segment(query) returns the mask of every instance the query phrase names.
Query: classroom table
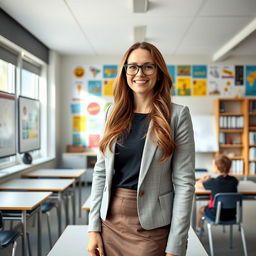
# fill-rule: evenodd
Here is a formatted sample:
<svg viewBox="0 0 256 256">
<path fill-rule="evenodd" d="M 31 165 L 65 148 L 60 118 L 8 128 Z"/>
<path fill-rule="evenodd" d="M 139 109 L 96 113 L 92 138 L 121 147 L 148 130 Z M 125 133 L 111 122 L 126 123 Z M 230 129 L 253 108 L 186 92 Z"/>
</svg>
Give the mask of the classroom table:
<svg viewBox="0 0 256 256">
<path fill-rule="evenodd" d="M 91 195 L 89 195 L 89 196 L 82 206 L 82 207 L 80 208 L 86 212 L 85 224 L 88 224 L 89 220 L 89 213 L 91 206 Z"/>
<path fill-rule="evenodd" d="M 54 192 L 53 196 L 50 197 L 58 200 L 58 205 L 57 210 L 58 208 L 59 233 L 59 237 L 61 234 L 61 208 L 63 200 L 63 195 L 66 191 L 68 188 L 72 186 L 74 191 L 74 201 L 75 199 L 75 179 L 32 179 L 34 180 L 28 179 L 13 179 L 6 182 L 0 184 L 0 190 L 8 191 L 12 190 L 13 191 L 45 191 Z M 68 204 L 69 203 L 65 202 L 66 220 L 66 225 L 70 224 L 69 223 L 69 215 Z M 75 224 L 75 208 L 73 204 L 73 220 Z"/>
<path fill-rule="evenodd" d="M 42 252 L 41 248 L 41 215 L 40 204 L 47 200 L 51 196 L 52 192 L 19 192 L 21 191 L 15 192 L 4 192 L 0 191 L 0 210 L 16 210 L 21 211 L 21 215 L 19 216 L 16 215 L 15 218 L 21 220 L 23 232 L 22 241 L 22 255 L 25 256 L 27 255 L 27 236 L 26 238 L 27 230 L 27 217 L 28 211 L 34 211 L 37 209 L 38 220 L 37 224 L 38 228 L 38 256 L 41 256 Z"/>
<path fill-rule="evenodd" d="M 75 179 L 79 186 L 78 201 L 79 201 L 78 206 L 79 217 L 81 217 L 82 194 L 81 189 L 81 177 L 86 173 L 86 169 L 41 169 L 37 170 L 22 174 L 22 177 L 29 178 L 71 178 Z M 75 200 L 72 201 L 75 203 Z"/>
<path fill-rule="evenodd" d="M 239 181 L 238 188 L 238 192 L 243 195 L 243 200 L 255 200 L 256 198 L 256 183 L 252 181 Z M 191 220 L 192 224 L 192 226 L 195 230 L 196 225 L 196 221 L 197 211 L 196 202 L 200 200 L 209 200 L 209 196 L 210 196 L 211 192 L 210 190 L 200 189 L 196 189 L 195 194 L 195 196 L 193 202 L 193 207 Z"/>
<path fill-rule="evenodd" d="M 49 253 L 48 256 L 68 256 L 72 255 L 79 256 L 87 256 L 88 254 L 87 249 L 87 245 L 89 236 L 88 231 L 88 225 L 78 225 L 74 226 L 69 224 L 66 228 Z M 186 256 L 209 256 L 191 227 L 189 230 L 188 246 Z M 136 246 L 134 249 L 136 250 Z"/>
</svg>

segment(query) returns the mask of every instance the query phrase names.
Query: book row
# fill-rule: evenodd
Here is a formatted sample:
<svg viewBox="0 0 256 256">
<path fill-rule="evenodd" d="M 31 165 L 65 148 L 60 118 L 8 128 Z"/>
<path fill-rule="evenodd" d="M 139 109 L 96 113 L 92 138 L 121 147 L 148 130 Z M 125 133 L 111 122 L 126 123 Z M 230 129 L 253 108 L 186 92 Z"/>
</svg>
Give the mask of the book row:
<svg viewBox="0 0 256 256">
<path fill-rule="evenodd" d="M 232 160 L 231 170 L 230 173 L 233 174 L 239 174 L 237 175 L 243 174 L 244 166 L 244 161 L 242 160 Z"/>
<path fill-rule="evenodd" d="M 249 132 L 249 144 L 256 144 L 256 132 Z"/>
<path fill-rule="evenodd" d="M 249 159 L 252 160 L 256 160 L 256 147 L 251 147 L 249 150 Z"/>
<path fill-rule="evenodd" d="M 256 101 L 250 101 L 249 104 L 249 112 L 255 112 L 256 114 Z"/>
<path fill-rule="evenodd" d="M 244 120 L 243 116 L 221 116 L 220 119 L 220 128 L 223 129 L 240 129 L 244 127 Z"/>
<path fill-rule="evenodd" d="M 256 174 L 256 162 L 250 162 L 249 169 L 249 173 L 252 174 Z"/>
</svg>

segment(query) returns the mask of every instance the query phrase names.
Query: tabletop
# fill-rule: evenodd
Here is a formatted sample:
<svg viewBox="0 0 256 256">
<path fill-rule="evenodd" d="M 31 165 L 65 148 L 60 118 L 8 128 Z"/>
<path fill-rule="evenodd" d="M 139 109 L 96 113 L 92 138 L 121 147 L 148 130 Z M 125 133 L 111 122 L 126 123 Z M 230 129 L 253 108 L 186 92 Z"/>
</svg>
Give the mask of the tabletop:
<svg viewBox="0 0 256 256">
<path fill-rule="evenodd" d="M 51 196 L 52 192 L 20 192 L 22 191 L 16 192 L 4 192 L 0 191 L 0 210 L 32 210 L 35 208 Z"/>
<path fill-rule="evenodd" d="M 238 192 L 242 194 L 256 195 L 256 183 L 252 181 L 239 181 L 238 188 Z M 203 194 L 210 194 L 211 192 L 210 190 L 200 189 L 196 189 L 195 193 L 198 195 Z"/>
<path fill-rule="evenodd" d="M 78 178 L 82 176 L 86 171 L 85 169 L 41 169 L 22 174 L 22 177 L 44 177 L 50 177 L 67 178 Z"/>
<path fill-rule="evenodd" d="M 77 226 L 69 225 L 64 231 L 61 236 L 57 241 L 52 249 L 47 256 L 68 256 L 72 255 L 81 256 L 88 256 L 87 249 L 88 237 L 89 239 L 88 230 L 88 226 L 84 225 L 75 225 Z M 192 228 L 190 228 L 189 232 L 188 247 L 186 256 L 208 256 L 205 250 L 200 241 L 194 232 Z"/>
<path fill-rule="evenodd" d="M 49 191 L 60 192 L 64 191 L 75 182 L 75 179 L 14 179 L 0 184 L 0 190 L 13 190 L 38 191 Z"/>
</svg>

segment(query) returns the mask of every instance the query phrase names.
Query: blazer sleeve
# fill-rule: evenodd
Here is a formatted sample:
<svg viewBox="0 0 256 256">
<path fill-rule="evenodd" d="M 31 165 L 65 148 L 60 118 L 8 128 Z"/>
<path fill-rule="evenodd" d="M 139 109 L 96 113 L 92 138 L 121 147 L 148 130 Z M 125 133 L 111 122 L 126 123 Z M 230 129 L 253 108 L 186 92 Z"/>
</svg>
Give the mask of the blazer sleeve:
<svg viewBox="0 0 256 256">
<path fill-rule="evenodd" d="M 105 165 L 105 158 L 102 152 L 99 149 L 97 156 L 97 160 L 94 168 L 92 185 L 91 194 L 91 206 L 89 216 L 89 224 L 88 231 L 95 231 L 100 232 L 101 230 L 101 226 L 100 211 L 102 199 L 106 176 Z M 111 106 L 110 105 L 106 112 L 106 115 L 105 120 L 107 119 L 108 113 Z"/>
<path fill-rule="evenodd" d="M 174 133 L 174 138 L 176 147 L 172 157 L 171 167 L 172 171 L 172 178 L 175 191 L 172 212 L 172 220 L 166 250 L 167 253 L 171 253 L 180 256 L 186 255 L 187 242 L 193 198 L 195 189 L 195 176 L 194 172 L 195 166 L 195 155 L 194 136 L 192 123 L 188 107 L 183 107 L 180 112 L 177 124 Z"/>
</svg>

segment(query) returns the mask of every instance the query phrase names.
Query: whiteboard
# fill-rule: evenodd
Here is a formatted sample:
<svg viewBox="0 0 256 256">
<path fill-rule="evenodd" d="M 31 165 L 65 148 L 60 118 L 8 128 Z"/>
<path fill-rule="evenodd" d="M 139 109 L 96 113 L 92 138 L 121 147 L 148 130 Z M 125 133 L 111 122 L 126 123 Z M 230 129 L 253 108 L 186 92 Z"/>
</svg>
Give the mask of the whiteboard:
<svg viewBox="0 0 256 256">
<path fill-rule="evenodd" d="M 196 152 L 217 152 L 218 150 L 217 136 L 216 129 L 215 119 L 213 115 L 192 115 L 192 120 L 194 132 L 195 144 L 195 148 Z"/>
</svg>

